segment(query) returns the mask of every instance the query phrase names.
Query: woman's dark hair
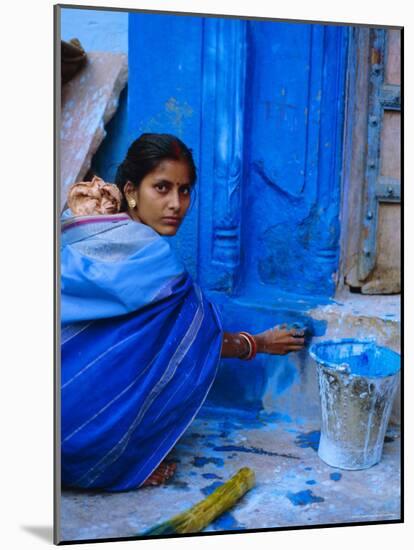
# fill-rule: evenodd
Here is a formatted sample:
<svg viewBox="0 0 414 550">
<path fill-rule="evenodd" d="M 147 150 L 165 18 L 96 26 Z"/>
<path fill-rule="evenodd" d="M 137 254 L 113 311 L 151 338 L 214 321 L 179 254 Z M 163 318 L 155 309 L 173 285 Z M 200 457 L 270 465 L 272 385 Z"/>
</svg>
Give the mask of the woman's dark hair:
<svg viewBox="0 0 414 550">
<path fill-rule="evenodd" d="M 124 191 L 125 184 L 129 181 L 137 188 L 145 176 L 156 168 L 164 160 L 182 160 L 188 163 L 190 174 L 190 184 L 193 185 L 196 180 L 196 169 L 191 151 L 178 137 L 168 134 L 160 134 L 144 133 L 132 143 L 123 162 L 119 166 L 115 178 L 115 182 L 122 194 L 123 199 L 121 210 L 125 211 L 127 207 Z"/>
</svg>

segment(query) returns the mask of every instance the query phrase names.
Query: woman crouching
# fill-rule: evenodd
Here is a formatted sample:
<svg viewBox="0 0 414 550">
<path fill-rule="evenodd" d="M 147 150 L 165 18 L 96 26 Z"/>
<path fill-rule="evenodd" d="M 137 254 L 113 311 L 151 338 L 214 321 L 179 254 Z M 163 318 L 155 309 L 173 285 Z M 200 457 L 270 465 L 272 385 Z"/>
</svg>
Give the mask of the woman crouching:
<svg viewBox="0 0 414 550">
<path fill-rule="evenodd" d="M 64 486 L 120 491 L 163 482 L 173 473 L 175 467 L 162 462 L 199 411 L 214 381 L 220 357 L 235 357 L 250 360 L 258 353 L 282 354 L 303 349 L 303 333 L 276 327 L 259 334 L 223 332 L 218 312 L 174 255 L 164 236 L 172 236 L 176 234 L 188 210 L 196 177 L 196 170 L 191 151 L 176 137 L 164 134 L 144 134 L 131 145 L 117 173 L 115 186 L 98 178 L 73 185 L 68 196 L 69 209 L 62 218 L 61 261 L 61 460 L 62 482 Z"/>
</svg>

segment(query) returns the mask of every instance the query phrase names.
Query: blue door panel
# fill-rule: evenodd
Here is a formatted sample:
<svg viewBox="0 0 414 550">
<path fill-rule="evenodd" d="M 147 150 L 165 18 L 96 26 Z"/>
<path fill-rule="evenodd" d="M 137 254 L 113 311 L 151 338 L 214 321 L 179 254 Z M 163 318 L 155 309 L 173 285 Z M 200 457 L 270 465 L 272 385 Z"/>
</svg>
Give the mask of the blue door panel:
<svg viewBox="0 0 414 550">
<path fill-rule="evenodd" d="M 278 187 L 289 196 L 296 197 L 302 195 L 305 173 L 307 132 L 306 131 L 310 75 L 310 61 L 312 26 L 304 25 L 278 24 L 275 36 L 275 23 L 249 22 L 249 51 L 248 62 L 251 67 L 248 95 L 251 99 L 250 120 L 247 127 L 250 140 L 249 148 L 254 147 L 254 167 L 260 174 L 266 163 L 266 176 Z"/>
<path fill-rule="evenodd" d="M 254 22 L 249 35 L 252 46 L 251 65 L 250 118 L 247 122 L 245 207 L 243 224 L 246 255 L 242 271 L 246 291 L 250 292 L 264 284 L 267 288 L 267 294 L 273 297 L 283 292 L 307 296 L 329 296 L 333 294 L 335 283 L 334 278 L 338 263 L 339 242 L 338 223 L 340 194 L 339 165 L 342 122 L 344 66 L 344 29 L 325 26 Z"/>
</svg>

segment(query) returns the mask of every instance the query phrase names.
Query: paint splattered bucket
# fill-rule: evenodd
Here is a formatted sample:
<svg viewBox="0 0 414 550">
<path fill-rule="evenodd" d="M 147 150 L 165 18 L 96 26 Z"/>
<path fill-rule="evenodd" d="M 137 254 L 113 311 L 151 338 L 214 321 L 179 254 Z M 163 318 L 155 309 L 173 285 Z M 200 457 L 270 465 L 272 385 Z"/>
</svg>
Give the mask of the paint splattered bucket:
<svg viewBox="0 0 414 550">
<path fill-rule="evenodd" d="M 319 457 L 329 465 L 339 468 L 353 470 L 368 468 L 379 462 L 381 458 L 385 434 L 387 427 L 398 382 L 400 366 L 400 355 L 387 348 L 377 346 L 375 342 L 350 339 L 315 342 L 308 351 L 317 364 L 322 414 L 321 436 L 318 451 Z"/>
</svg>

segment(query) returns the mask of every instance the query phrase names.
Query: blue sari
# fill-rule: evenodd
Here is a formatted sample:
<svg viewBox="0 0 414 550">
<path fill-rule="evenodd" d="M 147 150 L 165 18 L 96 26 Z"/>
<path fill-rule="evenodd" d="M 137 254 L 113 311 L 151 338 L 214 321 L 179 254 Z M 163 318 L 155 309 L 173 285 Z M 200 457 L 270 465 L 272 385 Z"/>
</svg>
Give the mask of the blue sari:
<svg viewBox="0 0 414 550">
<path fill-rule="evenodd" d="M 61 458 L 62 482 L 64 486 L 119 491 L 138 488 L 159 465 L 192 421 L 202 405 L 214 380 L 221 351 L 222 329 L 215 307 L 208 301 L 173 254 L 167 242 L 150 228 L 121 215 L 71 218 L 62 224 L 61 277 Z"/>
</svg>

